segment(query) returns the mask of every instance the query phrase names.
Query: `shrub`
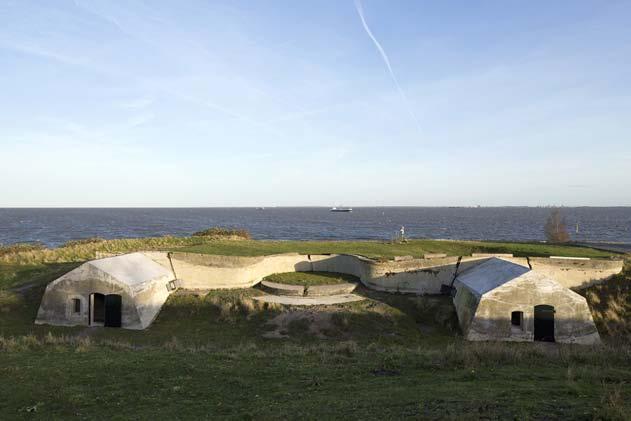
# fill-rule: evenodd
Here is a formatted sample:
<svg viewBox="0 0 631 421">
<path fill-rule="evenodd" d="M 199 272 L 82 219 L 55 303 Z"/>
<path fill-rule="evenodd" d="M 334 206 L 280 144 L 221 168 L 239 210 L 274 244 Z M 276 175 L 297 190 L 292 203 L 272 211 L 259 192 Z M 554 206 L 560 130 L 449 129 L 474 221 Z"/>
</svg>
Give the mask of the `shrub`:
<svg viewBox="0 0 631 421">
<path fill-rule="evenodd" d="M 561 214 L 561 213 L 558 209 L 554 209 L 549 216 L 544 228 L 546 237 L 549 242 L 554 243 L 563 243 L 568 242 L 570 238 L 565 219 Z"/>
<path fill-rule="evenodd" d="M 201 231 L 196 232 L 192 235 L 195 237 L 239 237 L 245 239 L 251 239 L 250 233 L 246 230 L 242 229 L 235 229 L 219 227 L 211 227 L 211 228 Z"/>
</svg>

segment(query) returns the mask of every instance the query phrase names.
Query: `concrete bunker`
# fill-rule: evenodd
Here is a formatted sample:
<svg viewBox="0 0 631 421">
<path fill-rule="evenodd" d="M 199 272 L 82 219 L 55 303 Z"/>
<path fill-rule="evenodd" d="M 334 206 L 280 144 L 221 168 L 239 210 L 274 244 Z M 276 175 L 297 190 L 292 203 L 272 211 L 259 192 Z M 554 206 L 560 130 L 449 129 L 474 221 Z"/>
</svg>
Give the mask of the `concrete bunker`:
<svg viewBox="0 0 631 421">
<path fill-rule="evenodd" d="M 555 260 L 548 264 L 544 259 L 520 258 L 484 254 L 468 257 L 436 257 L 429 259 L 408 259 L 401 261 L 379 261 L 356 255 L 331 254 L 307 255 L 292 253 L 263 256 L 224 256 L 175 252 L 153 252 L 134 253 L 87 262 L 47 286 L 37 317 L 36 322 L 60 325 L 115 326 L 132 329 L 144 329 L 152 323 L 171 292 L 177 288 L 200 291 L 252 287 L 271 274 L 287 272 L 336 272 L 356 276 L 365 287 L 379 291 L 422 295 L 452 292 L 462 331 L 468 340 L 535 340 L 535 319 L 538 325 L 536 339 L 551 338 L 560 342 L 594 343 L 599 338 L 585 299 L 568 288 L 601 281 L 622 270 L 622 261 Z M 541 305 L 553 306 L 552 335 L 545 316 Z"/>
<path fill-rule="evenodd" d="M 173 288 L 174 276 L 172 272 L 141 253 L 133 253 L 87 262 L 52 282 L 47 286 L 34 323 L 41 324 L 118 327 L 133 329 L 143 329 L 149 326 L 157 315 Z"/>
<path fill-rule="evenodd" d="M 585 298 L 567 288 L 548 276 L 537 272 L 525 266 L 498 258 L 492 258 L 459 275 L 454 282 L 455 291 L 454 302 L 462 331 L 466 339 L 471 340 L 540 341 L 591 344 L 599 342 L 599 336 L 590 311 Z"/>
</svg>

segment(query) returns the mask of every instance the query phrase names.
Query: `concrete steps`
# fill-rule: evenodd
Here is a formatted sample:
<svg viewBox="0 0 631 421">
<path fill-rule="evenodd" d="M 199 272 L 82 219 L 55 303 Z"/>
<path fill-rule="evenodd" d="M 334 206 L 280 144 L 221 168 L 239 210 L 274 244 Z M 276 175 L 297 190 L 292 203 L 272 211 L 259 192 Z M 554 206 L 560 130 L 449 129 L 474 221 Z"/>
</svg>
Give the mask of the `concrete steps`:
<svg viewBox="0 0 631 421">
<path fill-rule="evenodd" d="M 318 297 L 342 295 L 352 293 L 356 288 L 358 284 L 352 283 L 346 283 L 309 286 L 295 285 L 285 284 L 267 281 L 263 281 L 259 284 L 261 289 L 273 295 L 286 296 Z"/>
<path fill-rule="evenodd" d="M 284 284 L 267 281 L 261 281 L 260 285 L 262 289 L 270 293 L 275 295 L 292 296 L 305 296 L 305 287 L 300 285 L 294 285 Z"/>
<path fill-rule="evenodd" d="M 253 297 L 256 300 L 269 303 L 300 306 L 327 305 L 333 305 L 359 301 L 361 301 L 366 298 L 355 294 L 340 294 L 338 295 L 333 295 L 317 297 L 304 297 L 292 296 L 272 295 L 268 295 Z"/>
<path fill-rule="evenodd" d="M 341 283 L 339 284 L 326 285 L 310 286 L 305 288 L 305 296 L 328 296 L 348 294 L 352 293 L 356 288 L 358 284 L 350 283 Z"/>
</svg>

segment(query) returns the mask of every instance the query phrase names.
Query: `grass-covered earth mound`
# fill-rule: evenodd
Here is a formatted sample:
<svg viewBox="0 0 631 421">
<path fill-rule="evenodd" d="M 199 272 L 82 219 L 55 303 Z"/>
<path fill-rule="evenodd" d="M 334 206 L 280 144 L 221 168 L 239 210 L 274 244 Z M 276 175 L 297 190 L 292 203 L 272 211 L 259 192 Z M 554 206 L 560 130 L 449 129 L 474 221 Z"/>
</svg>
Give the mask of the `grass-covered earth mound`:
<svg viewBox="0 0 631 421">
<path fill-rule="evenodd" d="M 258 255 L 285 252 L 324 253 L 350 252 L 378 258 L 439 252 L 455 255 L 476 252 L 511 252 L 517 254 L 604 257 L 611 254 L 591 249 L 531 244 L 452 242 L 416 240 L 406 244 L 367 242 L 261 242 L 246 240 L 221 240 L 199 237 L 121 240 L 73 244 L 57 249 L 31 249 L 0 254 L 0 419 L 135 418 L 183 419 L 224 418 L 238 419 L 329 418 L 384 419 L 410 417 L 424 419 L 627 419 L 631 409 L 631 346 L 629 340 L 631 267 L 610 281 L 581 291 L 588 299 L 605 344 L 592 347 L 534 343 L 468 343 L 461 338 L 450 297 L 420 297 L 380 293 L 359 287 L 356 293 L 368 298 L 364 301 L 334 306 L 288 307 L 262 303 L 252 298 L 263 293 L 255 289 L 217 291 L 199 295 L 173 293 L 151 327 L 144 331 L 102 328 L 39 326 L 32 324 L 46 284 L 94 255 L 94 251 L 183 250 L 224 254 Z M 333 278 L 310 272 L 322 283 Z"/>
<path fill-rule="evenodd" d="M 316 272 L 296 272 L 280 273 L 267 276 L 262 280 L 276 283 L 292 285 L 310 286 L 327 285 L 332 285 L 344 283 L 358 283 L 359 279 L 354 276 L 346 274 L 329 272 Z"/>
</svg>

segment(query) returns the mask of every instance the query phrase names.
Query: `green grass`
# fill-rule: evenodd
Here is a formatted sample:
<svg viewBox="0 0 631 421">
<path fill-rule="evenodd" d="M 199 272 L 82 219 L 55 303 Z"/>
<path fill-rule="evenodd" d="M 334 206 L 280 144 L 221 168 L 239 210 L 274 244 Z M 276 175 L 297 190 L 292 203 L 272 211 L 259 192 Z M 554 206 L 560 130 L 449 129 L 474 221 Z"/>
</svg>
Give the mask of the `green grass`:
<svg viewBox="0 0 631 421">
<path fill-rule="evenodd" d="M 255 289 L 215 291 L 207 295 L 172 295 L 151 327 L 144 331 L 101 328 L 38 326 L 32 324 L 46 284 L 79 264 L 98 248 L 130 251 L 137 248 L 182 249 L 206 253 L 256 255 L 285 252 L 318 253 L 356 253 L 378 258 L 440 252 L 456 255 L 474 252 L 507 252 L 531 256 L 560 255 L 604 257 L 611 253 L 578 248 L 532 244 L 420 241 L 398 244 L 371 242 L 315 242 L 203 241 L 159 239 L 73 245 L 69 248 L 3 255 L 0 264 L 0 419 L 133 418 L 183 419 L 232 418 L 325 418 L 388 419 L 402 417 L 468 419 L 627 419 L 631 409 L 631 347 L 629 331 L 609 323 L 628 320 L 630 268 L 607 284 L 588 290 L 587 296 L 600 329 L 604 325 L 605 345 L 596 347 L 539 344 L 467 343 L 461 338 L 450 298 L 389 294 L 358 288 L 368 300 L 336 306 L 301 308 L 264 304 L 252 298 L 262 293 Z M 305 274 L 280 274 L 279 278 L 302 279 Z M 327 282 L 332 279 L 316 273 L 312 281 Z"/>
<path fill-rule="evenodd" d="M 245 419 L 327 418 L 380 419 L 411 417 L 421 418 L 490 419 L 625 419 L 629 412 L 631 369 L 621 355 L 605 362 L 592 351 L 578 352 L 569 348 L 558 355 L 542 347 L 527 345 L 452 344 L 441 348 L 362 347 L 350 342 L 298 346 L 280 343 L 273 350 L 248 343 L 224 349 L 206 348 L 190 349 L 174 344 L 168 349 L 129 349 L 115 345 L 95 345 L 86 340 L 73 344 L 39 344 L 31 339 L 14 345 L 20 351 L 0 352 L 0 413 L 6 418 L 125 418 L 194 419 L 223 417 Z"/>
<path fill-rule="evenodd" d="M 347 274 L 327 272 L 293 272 L 274 274 L 266 277 L 264 280 L 283 284 L 308 286 L 327 285 L 331 285 L 343 283 L 356 283 L 360 280 L 357 277 Z"/>
<path fill-rule="evenodd" d="M 553 245 L 542 243 L 512 243 L 432 240 L 411 240 L 405 243 L 393 243 L 373 241 L 263 241 L 259 240 L 241 241 L 223 241 L 219 240 L 203 244 L 178 248 L 178 251 L 209 254 L 253 256 L 293 252 L 308 254 L 339 253 L 344 254 L 357 254 L 377 258 L 391 258 L 395 256 L 411 255 L 416 257 L 420 257 L 427 253 L 445 253 L 452 256 L 469 255 L 476 252 L 487 253 L 512 253 L 517 256 L 545 257 L 550 255 L 581 257 L 606 258 L 616 254 L 586 247 Z"/>
</svg>

